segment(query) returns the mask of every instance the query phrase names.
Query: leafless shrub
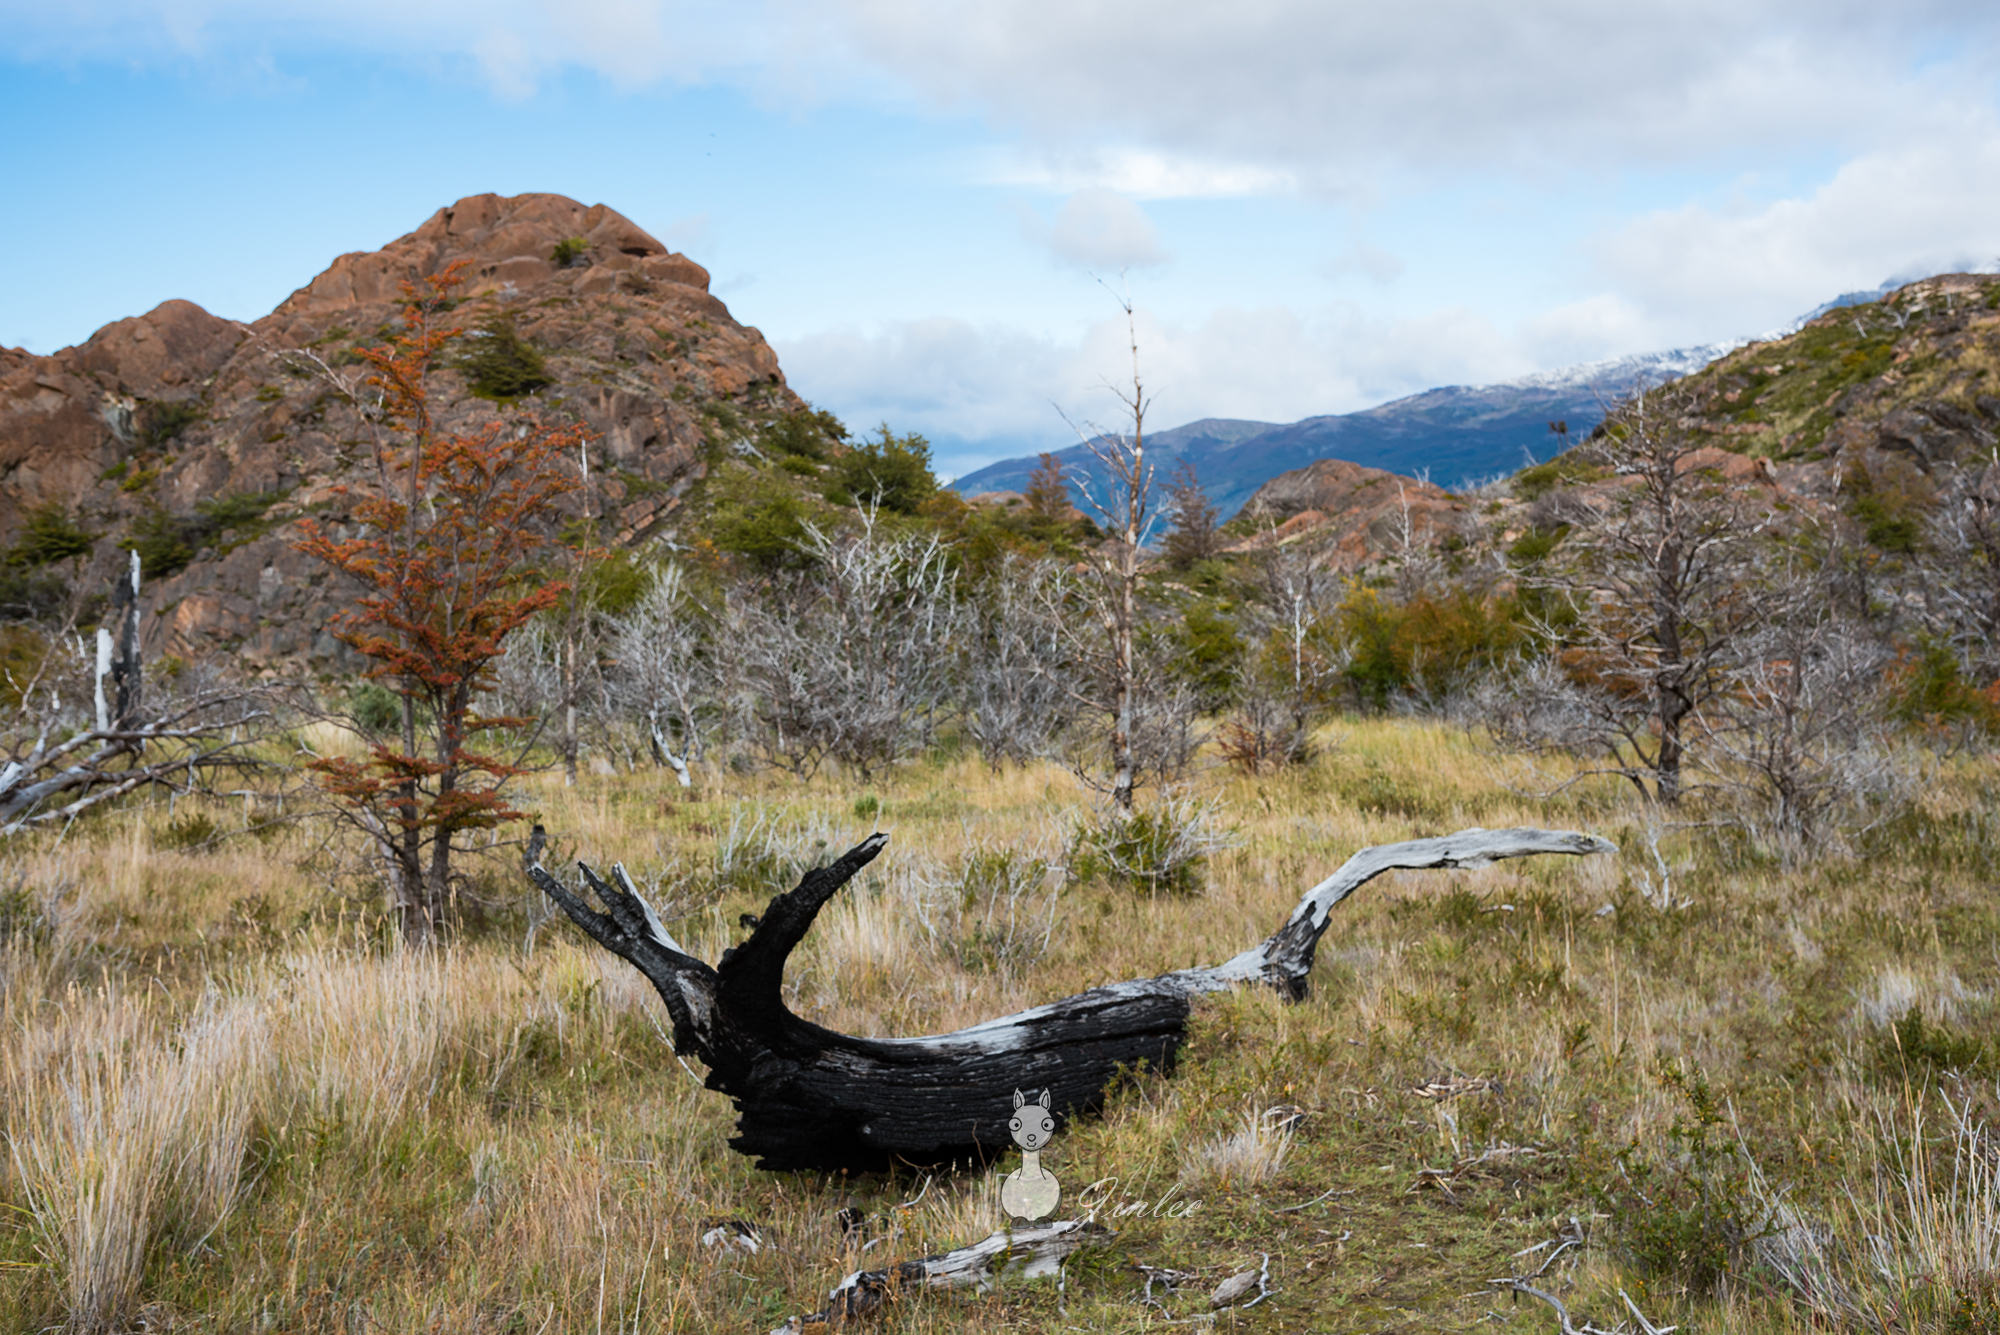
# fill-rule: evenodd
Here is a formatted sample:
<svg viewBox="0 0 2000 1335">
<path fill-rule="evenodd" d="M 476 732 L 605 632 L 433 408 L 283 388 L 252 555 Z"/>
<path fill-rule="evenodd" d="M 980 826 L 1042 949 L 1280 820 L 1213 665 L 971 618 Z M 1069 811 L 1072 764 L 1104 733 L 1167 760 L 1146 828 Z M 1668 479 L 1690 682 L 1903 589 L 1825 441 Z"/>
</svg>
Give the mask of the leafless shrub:
<svg viewBox="0 0 2000 1335">
<path fill-rule="evenodd" d="M 2000 678 L 2000 457 L 1970 462 L 1952 472 L 1930 509 L 1925 543 L 1917 559 L 1919 579 L 1915 590 L 1927 612 L 1926 630 L 1939 641 L 1949 645 L 1966 663 L 1975 682 L 1984 683 Z"/>
<path fill-rule="evenodd" d="M 1183 780 L 1207 738 L 1198 691 L 1186 682 L 1170 678 L 1162 664 L 1138 674 L 1147 684 L 1132 691 L 1123 721 L 1128 768 L 1123 772 L 1135 786 L 1170 786 Z M 1059 757 L 1084 786 L 1096 792 L 1116 794 L 1116 772 L 1107 778 L 1100 765 L 1113 719 L 1094 712 L 1077 717 L 1060 739 Z"/>
<path fill-rule="evenodd" d="M 1589 523 L 1597 517 L 1596 509 L 1573 488 L 1559 487 L 1546 493 L 1530 503 L 1525 512 L 1528 522 L 1536 528 L 1546 530 Z"/>
<path fill-rule="evenodd" d="M 713 644 L 712 615 L 689 590 L 684 568 L 668 561 L 657 567 L 645 592 L 624 616 L 610 619 L 608 645 L 608 697 L 613 710 L 641 723 L 655 763 L 673 768 L 683 786 L 692 784 L 689 766 L 703 757 L 708 733 L 722 718 L 725 687 L 720 657 Z"/>
<path fill-rule="evenodd" d="M 976 843 L 969 846 L 956 868 L 913 862 L 896 885 L 934 952 L 971 972 L 1018 977 L 1047 955 L 1056 927 L 1063 881 L 1048 855 L 1031 851 Z"/>
<path fill-rule="evenodd" d="M 766 755 L 773 762 L 804 777 L 831 758 L 866 775 L 927 745 L 950 698 L 951 649 L 964 616 L 948 554 L 937 536 L 885 535 L 865 512 L 859 529 L 836 534 L 809 527 L 803 549 L 811 564 L 803 571 L 779 575 L 756 602 L 747 603 L 735 653 Z"/>
<path fill-rule="evenodd" d="M 146 669 L 140 658 L 136 562 L 120 587 L 110 617 L 121 633 L 101 627 L 94 653 L 82 638 L 62 633 L 51 638 L 25 681 L 16 681 L 20 701 L 9 718 L 0 718 L 0 837 L 77 819 L 90 810 L 143 790 L 215 795 L 220 780 L 275 773 L 281 767 L 257 750 L 290 702 L 286 686 L 242 683 L 209 662 L 171 663 L 166 671 Z"/>
<path fill-rule="evenodd" d="M 1333 614 L 1341 589 L 1340 582 L 1314 563 L 1312 553 L 1298 545 L 1268 547 L 1259 554 L 1264 600 L 1249 611 L 1248 632 L 1255 646 L 1244 668 L 1236 702 L 1218 729 L 1219 748 L 1226 759 L 1254 773 L 1306 761 L 1311 758 L 1314 727 L 1330 708 L 1352 651 L 1333 633 Z"/>
<path fill-rule="evenodd" d="M 1065 569 L 1051 562 L 1028 562 L 1009 555 L 970 599 L 960 670 L 966 731 L 995 771 L 1005 762 L 1024 764 L 1048 754 L 1078 708 L 1071 686 L 1074 667 L 1071 646 L 1059 618 L 1071 582 Z"/>
<path fill-rule="evenodd" d="M 1730 818 L 1789 861 L 1826 849 L 1841 825 L 1865 821 L 1908 787 L 1914 774 L 1887 727 L 1880 695 L 1888 651 L 1852 626 L 1795 605 L 1794 615 L 1757 638 L 1746 658 L 1732 673 L 1732 690 L 1710 701 L 1703 715 L 1709 736 L 1704 768 L 1712 798 Z"/>
<path fill-rule="evenodd" d="M 1741 659 L 1744 641 L 1767 622 L 1767 609 L 1753 578 L 1772 515 L 1768 502 L 1726 479 L 1706 461 L 1705 446 L 1681 424 L 1707 406 L 1703 386 L 1670 385 L 1616 407 L 1592 439 L 1589 449 L 1620 481 L 1602 513 L 1581 524 L 1523 582 L 1560 615 L 1545 616 L 1541 630 L 1556 645 L 1562 676 L 1589 689 L 1561 691 L 1559 714 L 1572 736 L 1587 736 L 1611 757 L 1612 767 L 1649 798 L 1672 807 L 1685 792 L 1684 765 L 1698 717 L 1732 687 L 1731 671 Z M 1546 674 L 1535 684 L 1555 686 Z M 1539 721 L 1554 721 L 1538 707 Z"/>
</svg>

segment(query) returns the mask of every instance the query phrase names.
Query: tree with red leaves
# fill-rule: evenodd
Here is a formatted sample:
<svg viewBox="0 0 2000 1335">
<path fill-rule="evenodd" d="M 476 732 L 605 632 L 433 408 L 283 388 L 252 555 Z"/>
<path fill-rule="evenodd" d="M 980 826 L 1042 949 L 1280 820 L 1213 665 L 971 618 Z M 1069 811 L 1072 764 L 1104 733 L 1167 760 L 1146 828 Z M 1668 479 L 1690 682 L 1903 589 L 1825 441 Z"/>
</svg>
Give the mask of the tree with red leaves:
<svg viewBox="0 0 2000 1335">
<path fill-rule="evenodd" d="M 386 868 L 390 901 L 406 942 L 427 943 L 437 934 L 453 888 L 452 854 L 460 836 L 522 818 L 500 791 L 522 768 L 478 747 L 479 738 L 527 726 L 530 719 L 481 715 L 475 707 L 511 632 L 558 601 L 565 587 L 533 564 L 537 551 L 549 545 L 554 503 L 579 485 L 565 461 L 583 440 L 583 429 L 494 422 L 469 434 L 444 433 L 433 423 L 428 382 L 447 345 L 463 331 L 442 321 L 461 277 L 456 264 L 418 284 L 405 281 L 403 326 L 378 346 L 356 349 L 370 369 L 349 391 L 378 428 L 372 486 L 344 488 L 358 535 L 344 538 L 308 518 L 296 546 L 355 580 L 364 592 L 331 628 L 337 637 L 373 663 L 365 673 L 401 698 L 401 736 L 389 739 L 361 730 L 367 758 L 317 757 L 308 764 L 320 783 L 371 839 Z"/>
</svg>

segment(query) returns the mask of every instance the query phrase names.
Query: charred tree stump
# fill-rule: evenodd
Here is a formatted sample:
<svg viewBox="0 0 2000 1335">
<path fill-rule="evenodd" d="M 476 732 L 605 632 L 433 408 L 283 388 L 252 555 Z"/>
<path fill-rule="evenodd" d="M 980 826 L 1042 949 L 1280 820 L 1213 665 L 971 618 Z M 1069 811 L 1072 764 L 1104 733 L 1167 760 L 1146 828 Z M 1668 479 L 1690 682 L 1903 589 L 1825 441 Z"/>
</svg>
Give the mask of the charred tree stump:
<svg viewBox="0 0 2000 1335">
<path fill-rule="evenodd" d="M 524 859 L 529 876 L 593 939 L 636 966 L 658 990 L 672 1018 L 674 1047 L 708 1065 L 707 1087 L 731 1097 L 740 1117 L 731 1145 L 767 1169 L 855 1170 L 995 1158 L 1012 1145 L 1008 1124 L 1014 1090 L 1050 1090 L 1054 1107 L 1073 1113 L 1095 1109 L 1120 1073 L 1139 1067 L 1170 1069 L 1196 998 L 1249 983 L 1270 984 L 1295 1000 L 1305 995 L 1317 945 L 1335 906 L 1362 884 L 1391 869 L 1479 867 L 1501 859 L 1543 854 L 1580 855 L 1616 851 L 1610 842 L 1587 834 L 1532 829 L 1480 830 L 1363 849 L 1308 893 L 1274 935 L 1222 964 L 1105 986 L 948 1034 L 902 1039 L 865 1039 L 826 1029 L 788 1011 L 781 994 L 785 963 L 824 905 L 882 850 L 888 838 L 879 832 L 775 897 L 747 941 L 726 951 L 714 968 L 691 956 L 674 940 L 620 865 L 608 882 L 580 863 L 582 878 L 606 910 L 601 913 L 539 863 L 546 837 L 537 826 Z"/>
</svg>

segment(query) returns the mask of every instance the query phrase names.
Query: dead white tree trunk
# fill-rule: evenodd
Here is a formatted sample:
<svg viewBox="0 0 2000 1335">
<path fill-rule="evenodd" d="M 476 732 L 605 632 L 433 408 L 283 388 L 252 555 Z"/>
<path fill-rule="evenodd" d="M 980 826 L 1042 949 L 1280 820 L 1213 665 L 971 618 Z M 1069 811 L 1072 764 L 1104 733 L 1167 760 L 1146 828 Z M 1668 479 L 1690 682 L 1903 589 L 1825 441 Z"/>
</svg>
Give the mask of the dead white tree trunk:
<svg viewBox="0 0 2000 1335">
<path fill-rule="evenodd" d="M 1055 1274 L 1070 1255 L 1085 1247 L 1109 1241 L 1113 1231 L 1089 1220 L 1066 1220 L 1033 1227 L 996 1232 L 977 1242 L 941 1255 L 906 1261 L 882 1269 L 850 1273 L 830 1294 L 829 1306 L 814 1315 L 792 1318 L 770 1334 L 783 1335 L 875 1314 L 905 1290 L 923 1288 L 988 1288 L 998 1276 L 1033 1278 Z"/>
</svg>

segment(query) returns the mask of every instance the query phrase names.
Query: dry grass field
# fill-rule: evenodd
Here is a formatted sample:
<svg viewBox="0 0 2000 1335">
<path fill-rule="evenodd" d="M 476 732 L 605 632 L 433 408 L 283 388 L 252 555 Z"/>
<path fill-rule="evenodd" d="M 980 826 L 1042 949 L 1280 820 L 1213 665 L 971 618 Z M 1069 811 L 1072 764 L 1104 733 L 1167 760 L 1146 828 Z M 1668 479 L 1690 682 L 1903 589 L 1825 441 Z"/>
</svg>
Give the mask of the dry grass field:
<svg viewBox="0 0 2000 1335">
<path fill-rule="evenodd" d="M 1472 739 L 1439 724 L 1349 720 L 1311 767 L 1254 778 L 1210 768 L 1196 784 L 1235 834 L 1195 896 L 1158 896 L 1062 876 L 1067 838 L 1084 802 L 1061 770 L 989 772 L 973 759 L 920 763 L 868 784 L 714 773 L 689 801 L 664 773 L 535 782 L 525 792 L 565 858 L 624 863 L 658 894 L 677 934 L 711 960 L 811 858 L 881 827 L 890 850 L 826 911 L 790 970 L 794 1008 L 831 1026 L 874 1035 L 946 1030 L 1109 981 L 1221 960 L 1276 928 L 1301 893 L 1359 847 L 1482 825 L 1589 829 L 1619 843 L 1620 856 L 1384 876 L 1339 908 L 1304 1003 L 1241 993 L 1205 1005 L 1175 1075 L 1139 1072 L 1100 1114 L 1066 1123 L 1045 1158 L 1073 1199 L 1093 1181 L 1111 1238 L 1052 1279 L 910 1296 L 873 1324 L 883 1331 L 1142 1331 L 1189 1323 L 1270 1331 L 1556 1330 L 1554 1310 L 1489 1282 L 1531 1275 L 1582 1323 L 1638 1329 L 1620 1291 L 1655 1325 L 1707 1331 L 2000 1331 L 2000 1193 L 1992 1135 L 2000 1046 L 1990 1039 L 2000 977 L 2000 819 L 1990 761 L 1942 761 L 1919 799 L 1831 858 L 1792 866 L 1723 831 L 1665 831 L 1650 852 L 1644 815 L 1621 790 L 1580 786 L 1554 802 L 1520 797 Z M 990 1173 L 852 1178 L 761 1173 L 726 1147 L 733 1114 L 662 1041 L 663 1010 L 638 976 L 533 900 L 507 849 L 481 864 L 454 944 L 431 955 L 400 952 L 368 885 L 341 873 L 324 826 L 185 850 L 187 806 L 120 813 L 4 851 L 0 1111 L 10 1152 L 0 1167 L 0 1328 L 233 1332 L 767 1331 L 822 1304 L 849 1271 L 973 1242 L 1002 1222 Z M 1225 1277 L 1268 1264 L 1270 1298 L 1211 1316 L 1208 1295 Z M 757 1251 L 702 1244 L 721 1220 L 754 1222 Z M 1285 1104 L 1308 1114 L 1288 1132 L 1264 1113 Z M 850 1238 L 835 1215 L 852 1204 L 869 1218 Z M 200 813 L 227 829 L 240 807 Z"/>
</svg>

